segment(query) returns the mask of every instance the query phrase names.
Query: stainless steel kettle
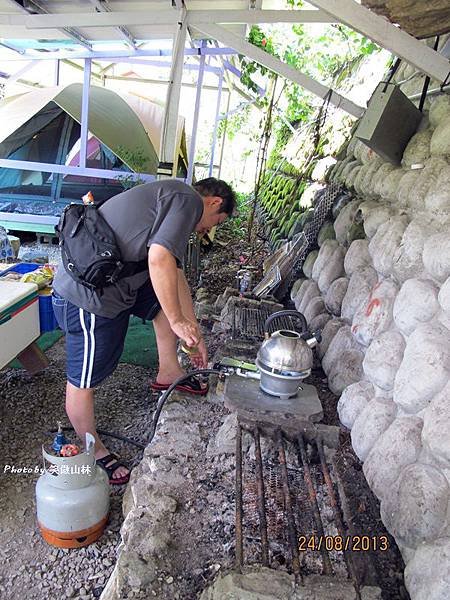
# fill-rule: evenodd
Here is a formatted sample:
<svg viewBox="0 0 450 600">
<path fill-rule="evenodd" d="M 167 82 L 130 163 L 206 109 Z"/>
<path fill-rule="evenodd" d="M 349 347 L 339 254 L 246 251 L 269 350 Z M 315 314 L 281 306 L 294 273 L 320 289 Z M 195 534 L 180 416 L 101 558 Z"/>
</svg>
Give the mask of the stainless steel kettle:
<svg viewBox="0 0 450 600">
<path fill-rule="evenodd" d="M 313 362 L 312 348 L 320 341 L 320 331 L 313 334 L 308 333 L 306 320 L 303 314 L 293 310 L 284 310 L 271 314 L 266 321 L 264 327 L 265 339 L 257 355 L 256 364 L 261 375 L 260 380 L 260 387 L 266 393 L 283 398 L 288 398 L 297 394 L 301 381 L 310 375 Z M 271 336 L 269 332 L 269 325 L 276 319 L 287 316 L 294 317 L 301 322 L 301 332 L 284 329 L 275 331 Z"/>
</svg>

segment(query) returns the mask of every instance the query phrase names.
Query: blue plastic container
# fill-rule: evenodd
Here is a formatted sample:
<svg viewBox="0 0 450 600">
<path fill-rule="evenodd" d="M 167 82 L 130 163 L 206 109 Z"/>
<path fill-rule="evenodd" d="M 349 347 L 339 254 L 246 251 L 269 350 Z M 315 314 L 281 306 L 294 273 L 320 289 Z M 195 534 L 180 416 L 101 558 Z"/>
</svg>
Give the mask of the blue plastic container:
<svg viewBox="0 0 450 600">
<path fill-rule="evenodd" d="M 51 295 L 43 295 L 39 294 L 39 309 L 40 327 L 41 333 L 57 329 L 58 325 L 54 314 Z M 19 263 L 1 272 L 0 277 L 2 277 L 9 272 L 14 272 L 24 274 L 31 272 L 42 266 L 42 265 L 34 263 Z"/>
</svg>

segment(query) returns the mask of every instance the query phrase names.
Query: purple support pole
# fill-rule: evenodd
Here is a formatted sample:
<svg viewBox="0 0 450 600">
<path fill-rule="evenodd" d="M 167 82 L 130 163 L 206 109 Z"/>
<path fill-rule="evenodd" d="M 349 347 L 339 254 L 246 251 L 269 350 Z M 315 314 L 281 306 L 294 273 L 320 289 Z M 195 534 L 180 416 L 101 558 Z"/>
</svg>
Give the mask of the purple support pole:
<svg viewBox="0 0 450 600">
<path fill-rule="evenodd" d="M 195 153 L 197 132 L 201 99 L 205 62 L 205 54 L 201 54 L 200 59 L 200 66 L 197 84 L 196 99 L 195 103 L 194 116 L 192 128 L 190 147 L 189 152 L 188 169 L 186 181 L 189 185 L 192 183 L 194 168 Z M 202 46 L 207 44 L 203 41 Z"/>
<path fill-rule="evenodd" d="M 215 152 L 215 148 L 217 140 L 217 133 L 219 121 L 219 116 L 220 110 L 222 89 L 223 83 L 223 71 L 221 71 L 219 78 L 216 109 L 214 129 L 212 142 L 211 149 L 211 153 L 209 169 L 208 174 L 210 178 L 213 174 L 214 162 Z"/>
<path fill-rule="evenodd" d="M 82 168 L 86 168 L 87 151 L 88 127 L 89 107 L 90 78 L 91 80 L 91 59 L 85 59 L 84 70 L 84 76 L 82 97 L 81 118 L 81 132 L 80 153 L 79 166 Z"/>
</svg>

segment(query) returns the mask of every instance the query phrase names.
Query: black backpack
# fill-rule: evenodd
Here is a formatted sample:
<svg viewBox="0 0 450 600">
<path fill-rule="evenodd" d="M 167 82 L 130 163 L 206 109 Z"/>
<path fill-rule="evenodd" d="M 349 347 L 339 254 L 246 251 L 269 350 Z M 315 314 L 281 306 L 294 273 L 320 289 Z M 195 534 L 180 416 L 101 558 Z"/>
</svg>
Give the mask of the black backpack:
<svg viewBox="0 0 450 600">
<path fill-rule="evenodd" d="M 124 262 L 113 231 L 98 210 L 101 203 L 82 204 L 72 203 L 65 207 L 61 215 L 59 223 L 55 228 L 56 233 L 59 237 L 63 264 L 67 272 L 75 281 L 92 290 L 100 291 L 107 286 L 113 285 L 122 278 L 144 271 L 149 267 L 147 259 L 135 262 Z"/>
</svg>

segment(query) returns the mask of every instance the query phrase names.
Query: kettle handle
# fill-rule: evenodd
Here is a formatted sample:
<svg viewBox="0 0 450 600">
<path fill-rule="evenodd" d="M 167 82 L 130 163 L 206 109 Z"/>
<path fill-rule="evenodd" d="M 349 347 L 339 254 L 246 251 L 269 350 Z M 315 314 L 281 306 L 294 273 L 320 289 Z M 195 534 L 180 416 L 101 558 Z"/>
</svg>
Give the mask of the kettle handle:
<svg viewBox="0 0 450 600">
<path fill-rule="evenodd" d="M 264 332 L 266 339 L 268 336 L 268 328 L 271 322 L 277 318 L 282 317 L 286 317 L 288 316 L 297 318 L 302 323 L 302 329 L 301 333 L 307 332 L 307 324 L 306 319 L 303 314 L 295 310 L 282 310 L 272 313 L 266 320 L 264 326 Z"/>
</svg>

